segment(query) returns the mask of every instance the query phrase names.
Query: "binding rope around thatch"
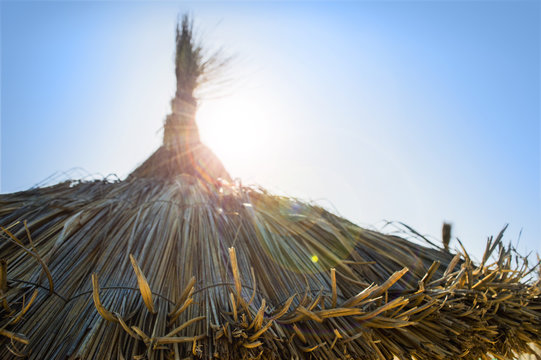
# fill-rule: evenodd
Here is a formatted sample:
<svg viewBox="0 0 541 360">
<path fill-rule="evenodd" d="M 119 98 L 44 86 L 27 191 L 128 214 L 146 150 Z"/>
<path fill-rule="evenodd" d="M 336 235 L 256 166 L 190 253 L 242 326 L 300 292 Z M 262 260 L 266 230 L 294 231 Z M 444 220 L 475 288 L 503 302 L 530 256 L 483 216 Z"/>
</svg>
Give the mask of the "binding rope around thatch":
<svg viewBox="0 0 541 360">
<path fill-rule="evenodd" d="M 292 199 L 269 194 L 261 189 L 224 184 L 213 189 L 199 179 L 181 175 L 172 182 L 140 179 L 113 184 L 101 181 L 72 185 L 65 183 L 53 187 L 0 196 L 0 224 L 5 225 L 0 236 L 0 279 L 2 306 L 0 357 L 58 358 L 165 359 L 199 358 L 246 359 L 308 358 L 401 359 L 509 359 L 520 353 L 532 353 L 531 344 L 541 344 L 541 287 L 539 281 L 528 280 L 534 268 L 502 243 L 503 231 L 494 239 L 489 239 L 482 261 L 476 265 L 465 251 L 455 254 L 414 244 L 396 236 L 365 230 L 318 207 Z"/>
</svg>

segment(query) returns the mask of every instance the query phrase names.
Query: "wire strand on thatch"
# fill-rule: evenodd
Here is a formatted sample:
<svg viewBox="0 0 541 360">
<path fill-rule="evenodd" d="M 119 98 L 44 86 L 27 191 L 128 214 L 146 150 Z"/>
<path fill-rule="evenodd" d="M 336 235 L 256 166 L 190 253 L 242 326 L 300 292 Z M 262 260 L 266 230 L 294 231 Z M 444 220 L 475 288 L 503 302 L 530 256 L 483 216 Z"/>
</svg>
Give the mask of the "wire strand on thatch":
<svg viewBox="0 0 541 360">
<path fill-rule="evenodd" d="M 444 223 L 442 227 L 442 243 L 444 247 L 444 250 L 448 251 L 451 238 L 451 224 L 447 223 Z"/>
</svg>

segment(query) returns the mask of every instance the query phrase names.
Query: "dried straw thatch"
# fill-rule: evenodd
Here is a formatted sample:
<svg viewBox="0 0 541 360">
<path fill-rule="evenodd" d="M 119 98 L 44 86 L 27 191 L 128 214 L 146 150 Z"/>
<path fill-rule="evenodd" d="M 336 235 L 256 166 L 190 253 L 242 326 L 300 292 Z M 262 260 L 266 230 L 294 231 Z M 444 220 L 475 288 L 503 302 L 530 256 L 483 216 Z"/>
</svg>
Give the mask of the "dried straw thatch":
<svg viewBox="0 0 541 360">
<path fill-rule="evenodd" d="M 488 242 L 486 254 L 480 264 L 474 264 L 465 251 L 456 255 L 436 246 L 423 247 L 396 236 L 365 230 L 318 207 L 268 193 L 262 189 L 229 184 L 229 176 L 214 154 L 200 143 L 195 124 L 196 102 L 192 92 L 206 67 L 199 47 L 193 44 L 189 22 L 185 18 L 177 37 L 177 78 L 179 83 L 172 114 L 166 119 L 164 145 L 124 181 L 65 182 L 54 186 L 0 196 L 0 291 L 1 295 L 0 358 L 7 359 L 26 356 L 32 359 L 178 359 L 195 357 L 233 359 L 262 358 L 450 359 L 508 359 L 530 351 L 531 344 L 541 344 L 541 283 L 528 280 L 528 266 L 502 244 L 502 234 Z"/>
</svg>

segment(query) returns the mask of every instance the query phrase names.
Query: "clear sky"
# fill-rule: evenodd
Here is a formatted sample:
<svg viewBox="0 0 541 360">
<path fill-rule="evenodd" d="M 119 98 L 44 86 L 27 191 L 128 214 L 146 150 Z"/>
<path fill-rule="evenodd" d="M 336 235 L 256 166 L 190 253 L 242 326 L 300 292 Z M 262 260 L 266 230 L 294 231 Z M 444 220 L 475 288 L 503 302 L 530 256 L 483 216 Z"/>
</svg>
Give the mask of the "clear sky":
<svg viewBox="0 0 541 360">
<path fill-rule="evenodd" d="M 237 56 L 229 71 L 230 84 L 203 96 L 198 119 L 203 140 L 218 154 L 231 174 L 246 184 L 258 184 L 270 190 L 320 204 L 361 225 L 382 228 L 384 220 L 401 221 L 426 234 L 439 238 L 442 221 L 453 222 L 453 233 L 479 259 L 487 237 L 510 223 L 506 238 L 522 252 L 541 250 L 540 113 L 540 2 L 534 1 L 236 2 L 5 2 L 1 3 L 1 189 L 3 193 L 27 189 L 56 173 L 46 184 L 72 177 L 116 173 L 121 179 L 151 154 L 161 143 L 161 127 L 174 91 L 174 29 L 178 14 L 187 11 L 194 15 L 199 36 L 211 48 L 223 47 L 226 53 Z"/>
</svg>

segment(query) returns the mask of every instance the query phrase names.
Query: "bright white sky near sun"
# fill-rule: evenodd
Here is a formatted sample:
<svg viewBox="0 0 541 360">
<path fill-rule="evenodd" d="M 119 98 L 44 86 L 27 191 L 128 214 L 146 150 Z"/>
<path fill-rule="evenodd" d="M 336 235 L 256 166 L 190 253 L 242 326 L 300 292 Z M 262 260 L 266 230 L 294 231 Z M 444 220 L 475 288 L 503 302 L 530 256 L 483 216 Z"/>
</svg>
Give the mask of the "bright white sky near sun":
<svg viewBox="0 0 541 360">
<path fill-rule="evenodd" d="M 505 238 L 517 245 L 521 252 L 541 250 L 540 121 L 540 3 L 536 1 L 449 1 L 389 2 L 273 2 L 269 3 L 77 2 L 2 2 L 1 155 L 1 192 L 11 192 L 29 188 L 54 173 L 81 167 L 85 171 L 70 171 L 71 176 L 115 173 L 122 179 L 160 145 L 162 124 L 174 91 L 174 28 L 178 13 L 189 11 L 194 15 L 199 35 L 210 48 L 223 47 L 226 53 L 237 56 L 229 72 L 233 82 L 202 99 L 198 118 L 202 139 L 215 151 L 231 174 L 246 184 L 259 184 L 278 194 L 285 194 L 320 204 L 363 226 L 381 227 L 384 220 L 402 221 L 423 233 L 439 238 L 442 221 L 453 222 L 453 236 L 458 236 L 479 259 L 488 235 L 497 234 L 506 223 L 511 223 Z"/>
</svg>

